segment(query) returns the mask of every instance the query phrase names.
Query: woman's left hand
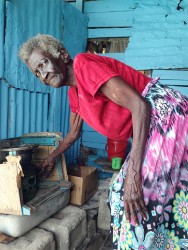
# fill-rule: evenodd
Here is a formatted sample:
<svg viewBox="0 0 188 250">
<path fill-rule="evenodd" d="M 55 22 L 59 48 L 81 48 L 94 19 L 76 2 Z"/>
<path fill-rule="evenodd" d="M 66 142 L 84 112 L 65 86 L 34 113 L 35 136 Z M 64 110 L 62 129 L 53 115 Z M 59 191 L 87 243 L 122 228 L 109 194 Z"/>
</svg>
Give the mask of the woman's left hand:
<svg viewBox="0 0 188 250">
<path fill-rule="evenodd" d="M 44 180 L 49 176 L 52 171 L 54 167 L 56 162 L 55 159 L 52 159 L 46 158 L 38 168 L 39 168 L 38 174 L 37 175 L 38 179 L 43 180 Z"/>
<path fill-rule="evenodd" d="M 132 219 L 137 227 L 139 224 L 138 220 L 137 213 L 140 213 L 145 220 L 147 217 L 147 209 L 144 200 L 143 192 L 142 187 L 142 180 L 140 174 L 133 169 L 131 167 L 129 170 L 128 168 L 127 174 L 125 179 L 124 188 L 124 206 L 126 219 L 127 219 L 130 223 Z"/>
</svg>

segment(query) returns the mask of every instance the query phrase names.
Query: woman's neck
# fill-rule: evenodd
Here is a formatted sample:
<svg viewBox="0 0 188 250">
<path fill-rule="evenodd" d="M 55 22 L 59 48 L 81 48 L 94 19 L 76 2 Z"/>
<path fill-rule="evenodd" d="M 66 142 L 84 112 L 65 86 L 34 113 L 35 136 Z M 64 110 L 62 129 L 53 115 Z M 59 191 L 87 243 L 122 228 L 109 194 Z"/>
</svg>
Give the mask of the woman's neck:
<svg viewBox="0 0 188 250">
<path fill-rule="evenodd" d="M 77 87 L 76 80 L 74 73 L 73 66 L 73 61 L 71 60 L 67 65 L 67 78 L 66 85 L 68 86 L 72 86 Z"/>
</svg>

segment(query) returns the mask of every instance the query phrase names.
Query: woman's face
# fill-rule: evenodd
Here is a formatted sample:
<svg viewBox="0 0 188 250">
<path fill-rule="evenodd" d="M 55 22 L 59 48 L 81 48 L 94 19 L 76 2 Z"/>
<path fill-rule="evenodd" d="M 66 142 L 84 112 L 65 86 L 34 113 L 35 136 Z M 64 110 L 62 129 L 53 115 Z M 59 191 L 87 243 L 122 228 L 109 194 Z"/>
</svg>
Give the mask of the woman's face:
<svg viewBox="0 0 188 250">
<path fill-rule="evenodd" d="M 34 74 L 37 77 L 44 83 L 55 88 L 58 88 L 64 85 L 65 85 L 66 77 L 66 65 L 63 60 L 62 56 L 60 54 L 59 58 L 55 58 L 51 55 L 43 52 L 39 49 L 34 49 L 30 56 L 29 57 L 27 64 L 30 69 Z"/>
</svg>

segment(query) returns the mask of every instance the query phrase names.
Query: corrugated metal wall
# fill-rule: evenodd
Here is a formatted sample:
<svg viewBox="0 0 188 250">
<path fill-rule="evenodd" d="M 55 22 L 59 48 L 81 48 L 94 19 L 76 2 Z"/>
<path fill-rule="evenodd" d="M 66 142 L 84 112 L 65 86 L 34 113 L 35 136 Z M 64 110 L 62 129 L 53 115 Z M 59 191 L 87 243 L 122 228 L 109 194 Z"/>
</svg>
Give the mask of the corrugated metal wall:
<svg viewBox="0 0 188 250">
<path fill-rule="evenodd" d="M 40 132 L 44 131 L 57 132 L 61 131 L 65 135 L 69 129 L 69 106 L 67 98 L 67 89 L 53 89 L 42 84 L 31 73 L 28 69 L 19 59 L 17 55 L 20 45 L 29 38 L 39 33 L 49 34 L 54 36 L 66 44 L 70 44 L 70 39 L 77 40 L 77 46 L 69 49 L 70 54 L 74 55 L 79 52 L 85 50 L 87 34 L 87 18 L 71 6 L 66 5 L 63 0 L 46 0 L 42 1 L 34 0 L 26 0 L 8 1 L 2 0 L 0 4 L 0 66 L 0 139 L 15 137 L 20 136 L 25 133 L 34 132 Z M 78 140 L 66 154 L 67 164 L 75 161 L 79 155 L 79 149 L 80 143 Z M 64 32 L 68 33 L 67 29 L 64 25 L 68 23 L 70 16 L 72 20 L 69 25 L 73 24 L 69 36 L 63 37 Z M 79 36 L 77 30 L 83 31 Z"/>
<path fill-rule="evenodd" d="M 0 138 L 3 139 L 9 138 L 18 137 L 25 133 L 32 132 L 36 132 L 47 131 L 48 117 L 48 108 L 49 94 L 46 93 L 32 92 L 25 90 L 15 88 L 3 81 L 1 81 L 0 94 L 1 107 L 0 108 Z"/>
<path fill-rule="evenodd" d="M 4 54 L 3 50 L 4 38 L 4 1 L 0 1 L 0 85 L 1 83 L 1 79 L 3 75 L 4 63 Z"/>
<path fill-rule="evenodd" d="M 183 0 L 182 1 L 154 0 L 141 1 L 133 0 L 128 1 L 120 0 L 98 0 L 94 1 L 88 1 L 84 2 L 84 13 L 89 18 L 88 27 L 88 38 L 100 38 L 129 37 L 129 42 L 125 53 L 109 53 L 104 55 L 113 57 L 130 65 L 131 66 L 140 70 L 152 69 L 152 77 L 160 76 L 162 83 L 171 85 L 176 89 L 188 96 L 188 78 L 187 71 L 169 70 L 166 69 L 181 68 L 188 68 L 188 62 L 187 58 L 188 50 L 187 40 L 188 34 L 188 8 L 187 1 Z M 106 142 L 106 138 L 95 131 L 86 124 L 84 124 L 83 131 L 82 142 L 84 146 L 104 149 Z"/>
</svg>

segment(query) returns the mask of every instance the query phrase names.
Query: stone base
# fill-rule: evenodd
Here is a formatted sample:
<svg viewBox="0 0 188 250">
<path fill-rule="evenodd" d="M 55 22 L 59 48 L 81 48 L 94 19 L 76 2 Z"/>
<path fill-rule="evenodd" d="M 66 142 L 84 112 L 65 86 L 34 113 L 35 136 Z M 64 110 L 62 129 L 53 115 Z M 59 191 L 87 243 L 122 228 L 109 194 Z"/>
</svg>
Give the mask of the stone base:
<svg viewBox="0 0 188 250">
<path fill-rule="evenodd" d="M 53 233 L 55 238 L 56 244 L 56 250 L 75 250 L 82 242 L 86 237 L 87 233 L 87 229 L 86 212 L 83 210 L 79 208 L 74 206 L 68 205 L 50 218 L 38 225 L 38 227 L 51 232 Z"/>
<path fill-rule="evenodd" d="M 18 238 L 8 244 L 4 244 L 0 243 L 0 249 L 3 250 L 56 250 L 54 237 L 52 233 L 38 228 L 36 228 Z"/>
</svg>

